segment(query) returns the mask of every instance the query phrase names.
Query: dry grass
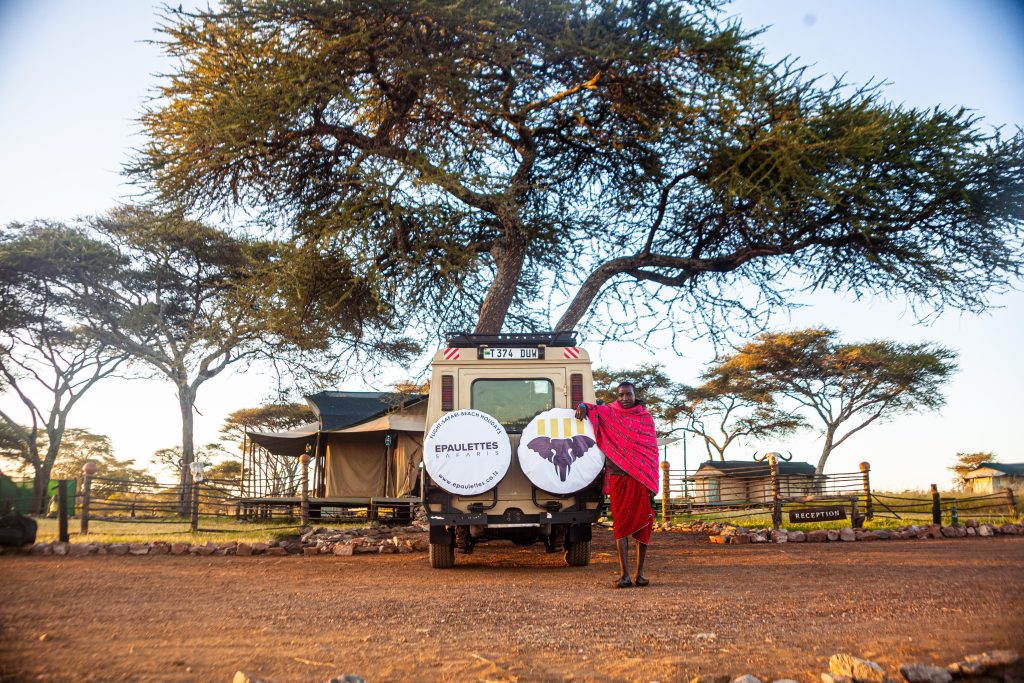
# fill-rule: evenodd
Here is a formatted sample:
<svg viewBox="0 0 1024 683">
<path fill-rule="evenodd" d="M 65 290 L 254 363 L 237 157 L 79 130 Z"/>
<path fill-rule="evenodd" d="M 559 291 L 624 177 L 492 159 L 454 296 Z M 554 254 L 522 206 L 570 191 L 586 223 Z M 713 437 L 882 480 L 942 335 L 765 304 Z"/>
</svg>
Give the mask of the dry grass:
<svg viewBox="0 0 1024 683">
<path fill-rule="evenodd" d="M 69 520 L 69 540 L 74 543 L 152 542 L 157 541 L 180 542 L 186 541 L 195 544 L 203 544 L 209 541 L 216 543 L 231 541 L 252 542 L 264 542 L 297 535 L 299 530 L 299 519 L 262 520 L 246 522 L 227 519 L 200 519 L 200 530 L 195 533 L 190 532 L 188 519 L 169 518 L 159 521 L 114 522 L 90 519 L 88 535 L 79 534 L 80 524 L 78 519 Z M 59 531 L 57 518 L 43 518 L 38 520 L 37 541 L 41 542 L 58 540 Z M 323 520 L 322 525 L 334 528 L 357 527 L 365 523 L 351 521 Z"/>
</svg>

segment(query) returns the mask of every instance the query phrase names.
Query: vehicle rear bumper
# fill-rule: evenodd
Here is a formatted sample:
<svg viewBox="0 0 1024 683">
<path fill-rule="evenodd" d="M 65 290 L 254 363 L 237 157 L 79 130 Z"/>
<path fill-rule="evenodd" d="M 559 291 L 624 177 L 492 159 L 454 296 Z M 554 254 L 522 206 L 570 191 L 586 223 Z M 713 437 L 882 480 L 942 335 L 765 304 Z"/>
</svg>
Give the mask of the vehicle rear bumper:
<svg viewBox="0 0 1024 683">
<path fill-rule="evenodd" d="M 446 512 L 430 512 L 427 517 L 431 526 L 496 526 L 497 528 L 517 526 L 525 527 L 552 524 L 570 524 L 593 523 L 599 519 L 600 509 L 586 510 L 548 511 L 537 514 L 522 514 L 516 515 L 512 518 L 506 515 L 488 515 L 482 512 L 478 513 Z"/>
</svg>

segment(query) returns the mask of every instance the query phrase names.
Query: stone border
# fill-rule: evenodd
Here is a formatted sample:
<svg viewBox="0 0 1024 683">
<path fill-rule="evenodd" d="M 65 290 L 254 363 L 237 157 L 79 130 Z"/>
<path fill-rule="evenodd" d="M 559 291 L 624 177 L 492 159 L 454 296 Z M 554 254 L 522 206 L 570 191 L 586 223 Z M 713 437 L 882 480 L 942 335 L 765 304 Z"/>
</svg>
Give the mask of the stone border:
<svg viewBox="0 0 1024 683">
<path fill-rule="evenodd" d="M 822 683 L 902 683 L 952 683 L 956 681 L 982 683 L 1018 683 L 1024 679 L 1024 662 L 1015 650 L 993 650 L 978 654 L 968 655 L 961 661 L 952 663 L 944 667 L 920 663 L 906 663 L 898 666 L 899 677 L 891 676 L 877 663 L 847 654 L 835 654 L 829 660 L 829 671 L 820 675 Z M 734 677 L 723 673 L 701 675 L 693 678 L 689 683 L 762 683 L 761 679 L 749 674 Z M 770 683 L 797 683 L 792 678 L 775 679 Z"/>
<path fill-rule="evenodd" d="M 856 529 L 848 527 L 841 529 L 819 529 L 807 532 L 782 529 L 750 529 L 725 522 L 699 522 L 675 526 L 670 523 L 656 527 L 660 531 L 699 533 L 709 533 L 709 543 L 718 544 L 834 542 L 874 541 L 896 539 L 925 539 L 1007 536 L 1024 535 L 1024 525 L 1009 523 L 997 526 L 971 519 L 958 526 L 926 525 L 909 525 L 891 529 Z"/>
<path fill-rule="evenodd" d="M 919 663 L 903 664 L 898 667 L 902 680 L 908 683 L 952 683 L 956 681 L 966 683 L 1018 683 L 1024 679 L 1024 663 L 1017 652 L 1012 650 L 995 650 L 967 656 L 962 661 L 952 663 L 945 667 Z M 829 660 L 829 671 L 821 674 L 822 683 L 901 683 L 901 679 L 889 676 L 881 666 L 871 660 L 859 658 L 848 654 L 835 654 Z M 735 677 L 729 674 L 718 673 L 700 675 L 693 678 L 689 683 L 762 683 L 761 679 L 748 673 Z M 276 683 L 262 675 L 238 670 L 230 683 Z M 365 679 L 357 674 L 348 673 L 331 677 L 325 683 L 365 683 Z M 770 683 L 798 683 L 794 678 L 773 679 Z"/>
<path fill-rule="evenodd" d="M 416 522 L 409 526 L 388 527 L 372 521 L 370 526 L 357 529 L 307 528 L 301 536 L 272 542 L 245 543 L 233 540 L 217 544 L 211 541 L 199 546 L 187 542 L 103 543 L 98 542 L 82 543 L 45 542 L 6 551 L 36 556 L 143 555 L 249 556 L 258 555 L 278 556 L 295 555 L 312 556 L 323 555 L 350 556 L 358 554 L 384 554 L 424 552 L 429 549 L 426 525 Z"/>
</svg>

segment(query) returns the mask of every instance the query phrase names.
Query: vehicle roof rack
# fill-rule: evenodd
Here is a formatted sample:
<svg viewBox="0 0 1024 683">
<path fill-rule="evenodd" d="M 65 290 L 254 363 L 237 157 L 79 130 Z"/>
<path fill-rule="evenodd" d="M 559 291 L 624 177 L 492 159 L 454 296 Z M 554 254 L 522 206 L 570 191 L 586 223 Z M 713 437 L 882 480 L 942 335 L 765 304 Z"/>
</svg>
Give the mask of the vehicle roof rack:
<svg viewBox="0 0 1024 683">
<path fill-rule="evenodd" d="M 528 333 L 477 334 L 461 332 L 450 332 L 447 337 L 449 348 L 475 348 L 485 346 L 520 347 L 548 346 L 573 347 L 577 346 L 576 337 L 576 331 L 565 331 Z"/>
</svg>

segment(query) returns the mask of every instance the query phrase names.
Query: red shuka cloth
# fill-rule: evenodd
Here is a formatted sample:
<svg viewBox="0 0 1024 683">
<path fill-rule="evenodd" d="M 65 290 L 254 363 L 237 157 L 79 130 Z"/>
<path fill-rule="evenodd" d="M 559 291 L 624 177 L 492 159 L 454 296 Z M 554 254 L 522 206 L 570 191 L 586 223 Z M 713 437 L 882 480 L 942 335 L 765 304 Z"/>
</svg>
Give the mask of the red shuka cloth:
<svg viewBox="0 0 1024 683">
<path fill-rule="evenodd" d="M 652 493 L 656 493 L 659 487 L 658 476 L 658 448 L 654 420 L 642 403 L 625 410 L 617 401 L 609 405 L 587 404 L 589 418 L 594 428 L 596 443 L 607 457 L 631 477 L 639 482 Z"/>
<path fill-rule="evenodd" d="M 649 493 L 645 486 L 631 476 L 612 475 L 608 476 L 610 499 L 614 536 L 618 540 L 632 535 L 637 542 L 648 546 L 653 526 L 653 513 Z"/>
</svg>

